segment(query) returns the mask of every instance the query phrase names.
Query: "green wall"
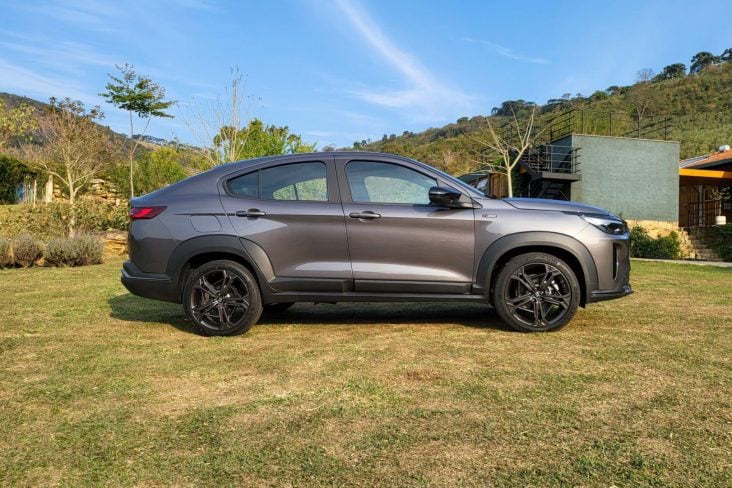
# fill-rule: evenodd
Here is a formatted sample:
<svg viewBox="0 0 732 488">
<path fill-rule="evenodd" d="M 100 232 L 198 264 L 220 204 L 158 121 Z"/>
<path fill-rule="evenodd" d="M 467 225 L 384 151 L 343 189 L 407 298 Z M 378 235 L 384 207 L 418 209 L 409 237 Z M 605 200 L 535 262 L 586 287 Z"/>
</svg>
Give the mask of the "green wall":
<svg viewBox="0 0 732 488">
<path fill-rule="evenodd" d="M 572 184 L 571 199 L 604 208 L 616 214 L 621 214 L 625 219 L 642 220 L 678 221 L 679 195 L 679 143 L 675 142 L 615 137 L 572 135 L 554 143 L 562 145 L 567 144 L 580 148 L 578 158 L 582 180 Z"/>
</svg>

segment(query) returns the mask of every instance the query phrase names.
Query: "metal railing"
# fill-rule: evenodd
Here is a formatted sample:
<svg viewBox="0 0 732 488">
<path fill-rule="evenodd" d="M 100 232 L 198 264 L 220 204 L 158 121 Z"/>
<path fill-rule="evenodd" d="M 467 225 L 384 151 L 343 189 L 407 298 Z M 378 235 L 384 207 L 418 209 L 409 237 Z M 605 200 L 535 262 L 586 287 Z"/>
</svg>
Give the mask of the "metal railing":
<svg viewBox="0 0 732 488">
<path fill-rule="evenodd" d="M 521 157 L 521 163 L 528 168 L 536 172 L 543 172 L 569 174 L 575 174 L 579 173 L 579 167 L 578 156 L 579 148 L 567 146 L 563 146 L 546 144 L 534 149 L 529 150 Z"/>
<path fill-rule="evenodd" d="M 716 216 L 721 215 L 722 203 L 723 199 L 720 198 L 716 199 L 712 199 L 699 202 L 690 203 L 686 205 L 687 211 L 687 219 L 688 227 L 704 227 L 714 225 Z"/>
<path fill-rule="evenodd" d="M 604 112 L 581 109 L 573 109 L 562 113 L 550 119 L 547 123 L 547 127 L 543 132 L 550 142 L 572 134 L 594 135 L 646 139 L 669 140 L 671 132 L 671 118 L 666 116 L 640 115 L 624 112 Z"/>
</svg>

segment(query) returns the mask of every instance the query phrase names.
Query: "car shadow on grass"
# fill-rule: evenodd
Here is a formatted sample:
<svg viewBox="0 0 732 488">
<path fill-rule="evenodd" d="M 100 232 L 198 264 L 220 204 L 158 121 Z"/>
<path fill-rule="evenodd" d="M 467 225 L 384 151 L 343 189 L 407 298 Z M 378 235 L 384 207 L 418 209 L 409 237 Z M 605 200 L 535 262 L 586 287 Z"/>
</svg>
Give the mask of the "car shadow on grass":
<svg viewBox="0 0 732 488">
<path fill-rule="evenodd" d="M 285 312 L 271 313 L 264 312 L 259 321 L 258 326 L 279 325 L 327 326 L 409 325 L 433 325 L 450 324 L 476 328 L 506 331 L 512 330 L 497 317 L 493 308 L 484 304 L 463 303 L 352 303 L 343 302 L 336 304 L 297 303 Z M 112 297 L 108 299 L 112 317 L 120 320 L 147 323 L 166 323 L 186 333 L 196 333 L 195 329 L 187 318 L 180 305 L 162 302 L 138 297 L 128 293 Z"/>
</svg>

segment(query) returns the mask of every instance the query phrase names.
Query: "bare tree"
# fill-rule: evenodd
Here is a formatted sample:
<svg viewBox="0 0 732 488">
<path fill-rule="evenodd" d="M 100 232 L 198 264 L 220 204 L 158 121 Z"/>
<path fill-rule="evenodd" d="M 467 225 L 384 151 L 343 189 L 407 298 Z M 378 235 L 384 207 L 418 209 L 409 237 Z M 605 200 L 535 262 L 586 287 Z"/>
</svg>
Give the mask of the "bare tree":
<svg viewBox="0 0 732 488">
<path fill-rule="evenodd" d="M 488 129 L 486 138 L 479 138 L 475 140 L 488 148 L 498 158 L 486 164 L 496 173 L 505 175 L 508 187 L 507 192 L 509 197 L 513 197 L 512 178 L 512 172 L 518 164 L 527 150 L 533 146 L 543 131 L 536 128 L 536 115 L 537 107 L 533 106 L 525 118 L 519 118 L 514 111 L 510 120 L 504 125 L 500 131 L 494 127 L 490 117 L 486 118 Z"/>
<path fill-rule="evenodd" d="M 636 123 L 640 126 L 642 118 L 646 116 L 650 111 L 655 100 L 653 90 L 652 81 L 654 74 L 653 70 L 649 68 L 645 68 L 638 71 L 637 83 L 631 87 L 628 97 L 632 104 L 636 117 Z"/>
<path fill-rule="evenodd" d="M 219 96 L 211 103 L 192 107 L 188 114 L 182 114 L 183 119 L 197 142 L 197 150 L 207 167 L 211 167 L 240 159 L 238 153 L 248 136 L 248 132 L 242 130 L 252 118 L 253 108 L 260 99 L 244 93 L 243 77 L 237 69 L 232 69 L 232 81 L 223 98 Z"/>
<path fill-rule="evenodd" d="M 40 117 L 34 142 L 23 144 L 21 148 L 21 155 L 28 166 L 46 173 L 58 179 L 67 188 L 71 210 L 71 217 L 68 225 L 70 237 L 74 235 L 76 228 L 76 214 L 75 207 L 78 195 L 89 181 L 101 173 L 109 164 L 110 143 L 108 134 L 94 122 L 103 118 L 103 113 L 96 106 L 87 112 L 82 102 L 67 98 L 60 102 L 52 98 L 47 112 Z"/>
</svg>

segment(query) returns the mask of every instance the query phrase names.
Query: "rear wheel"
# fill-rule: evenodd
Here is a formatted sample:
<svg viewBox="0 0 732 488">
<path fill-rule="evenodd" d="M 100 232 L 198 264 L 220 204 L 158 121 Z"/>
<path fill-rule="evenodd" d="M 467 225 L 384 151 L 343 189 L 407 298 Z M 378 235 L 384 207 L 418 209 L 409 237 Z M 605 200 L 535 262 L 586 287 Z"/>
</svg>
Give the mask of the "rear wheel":
<svg viewBox="0 0 732 488">
<path fill-rule="evenodd" d="M 514 329 L 525 332 L 546 331 L 556 330 L 564 326 L 573 318 L 579 305 L 580 287 L 574 272 L 564 261 L 552 255 L 543 253 L 527 253 L 513 258 L 502 268 L 496 280 L 493 292 L 493 302 L 500 317 Z"/>
<path fill-rule="evenodd" d="M 257 284 L 251 273 L 242 265 L 233 261 L 220 260 L 207 263 L 193 271 L 189 276 L 183 295 L 185 311 L 202 335 L 212 336 L 237 335 L 247 331 L 257 322 L 262 312 L 261 295 Z"/>
</svg>

